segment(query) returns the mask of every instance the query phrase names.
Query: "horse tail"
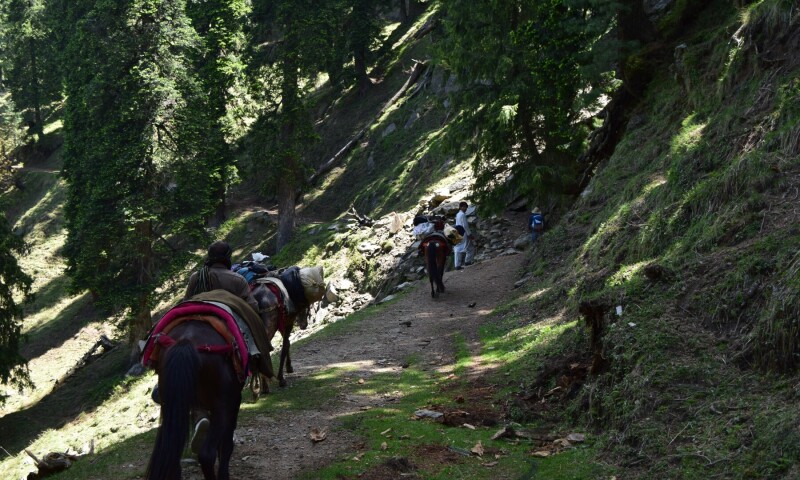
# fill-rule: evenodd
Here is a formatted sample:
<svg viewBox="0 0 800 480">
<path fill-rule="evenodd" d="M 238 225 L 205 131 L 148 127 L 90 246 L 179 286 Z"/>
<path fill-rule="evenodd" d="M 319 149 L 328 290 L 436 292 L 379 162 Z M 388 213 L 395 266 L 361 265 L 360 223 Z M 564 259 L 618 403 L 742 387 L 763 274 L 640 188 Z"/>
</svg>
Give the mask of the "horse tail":
<svg viewBox="0 0 800 480">
<path fill-rule="evenodd" d="M 433 288 L 434 284 L 439 277 L 438 273 L 437 258 L 437 253 L 438 243 L 435 241 L 430 241 L 427 246 L 427 266 L 430 280 L 432 288 L 432 296 L 433 294 Z"/>
<path fill-rule="evenodd" d="M 188 340 L 181 340 L 164 352 L 162 357 L 163 367 L 159 373 L 159 391 L 161 402 L 161 415 L 162 419 L 145 478 L 150 480 L 180 479 L 180 458 L 188 437 L 190 409 L 196 402 L 196 394 L 200 357 L 194 346 Z"/>
</svg>

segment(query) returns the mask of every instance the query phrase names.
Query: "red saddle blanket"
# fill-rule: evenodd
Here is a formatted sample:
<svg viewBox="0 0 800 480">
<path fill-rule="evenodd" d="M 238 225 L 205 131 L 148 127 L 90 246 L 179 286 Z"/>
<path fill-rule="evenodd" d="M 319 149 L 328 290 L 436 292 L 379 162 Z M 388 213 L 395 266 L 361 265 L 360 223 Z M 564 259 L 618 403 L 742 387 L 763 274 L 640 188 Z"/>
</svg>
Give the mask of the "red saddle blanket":
<svg viewBox="0 0 800 480">
<path fill-rule="evenodd" d="M 202 321 L 211 325 L 228 343 L 227 347 L 219 348 L 219 346 L 197 346 L 198 350 L 213 353 L 223 353 L 232 352 L 232 360 L 236 371 L 241 380 L 247 377 L 249 356 L 247 346 L 243 336 L 235 320 L 229 312 L 224 309 L 210 303 L 190 301 L 182 303 L 171 309 L 156 323 L 147 340 L 142 355 L 141 362 L 144 367 L 152 368 L 158 359 L 161 348 L 169 346 L 172 342 L 167 335 L 172 328 L 186 321 Z"/>
<path fill-rule="evenodd" d="M 433 240 L 440 240 L 439 245 L 444 245 L 445 249 L 445 256 L 449 256 L 452 250 L 450 244 L 444 234 L 440 232 L 436 232 L 425 237 L 420 244 L 419 249 L 421 255 L 424 255 L 425 250 L 430 242 Z"/>
</svg>

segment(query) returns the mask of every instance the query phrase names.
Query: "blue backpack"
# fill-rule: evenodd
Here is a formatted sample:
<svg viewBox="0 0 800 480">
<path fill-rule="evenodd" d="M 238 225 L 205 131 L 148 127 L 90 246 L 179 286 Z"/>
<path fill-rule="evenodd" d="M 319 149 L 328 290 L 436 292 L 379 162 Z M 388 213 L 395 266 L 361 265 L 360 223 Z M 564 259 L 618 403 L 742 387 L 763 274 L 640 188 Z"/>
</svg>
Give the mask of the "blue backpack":
<svg viewBox="0 0 800 480">
<path fill-rule="evenodd" d="M 539 214 L 533 214 L 532 217 L 531 221 L 531 225 L 530 225 L 534 232 L 542 232 L 543 230 L 543 215 Z"/>
</svg>

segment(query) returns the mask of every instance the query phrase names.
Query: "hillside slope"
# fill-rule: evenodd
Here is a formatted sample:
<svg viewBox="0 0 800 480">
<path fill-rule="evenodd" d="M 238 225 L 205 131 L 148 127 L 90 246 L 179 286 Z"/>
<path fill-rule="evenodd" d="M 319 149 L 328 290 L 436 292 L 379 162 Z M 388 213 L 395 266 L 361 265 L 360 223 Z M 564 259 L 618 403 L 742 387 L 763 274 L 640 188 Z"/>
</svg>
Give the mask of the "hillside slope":
<svg viewBox="0 0 800 480">
<path fill-rule="evenodd" d="M 393 210 L 408 216 L 439 187 L 448 187 L 457 199 L 469 195 L 468 158 L 450 158 L 439 142 L 450 118 L 447 73 L 432 67 L 419 90 L 382 116 L 349 156 L 304 197 L 297 241 L 276 256 L 277 263 L 321 263 L 337 285 L 352 284 L 352 292 L 343 303 L 327 306 L 296 360 L 314 365 L 315 373 L 302 370 L 290 387 L 243 409 L 237 465 L 249 471 L 248 457 L 263 454 L 252 430 L 264 427 L 299 442 L 315 424 L 284 419 L 317 418 L 326 407 L 366 395 L 383 399 L 369 404 L 357 403 L 330 426 L 350 443 L 326 448 L 327 454 L 281 461 L 305 471 L 307 478 L 397 478 L 400 457 L 415 464 L 421 478 L 518 478 L 538 472 L 548 478 L 800 478 L 799 348 L 800 280 L 797 198 L 800 182 L 800 20 L 795 1 L 769 0 L 738 10 L 728 3 L 689 27 L 676 45 L 662 46 L 667 52 L 612 157 L 601 164 L 587 188 L 569 209 L 548 212 L 548 230 L 536 245 L 521 274 L 514 260 L 488 261 L 477 267 L 514 296 L 490 317 L 453 336 L 438 332 L 447 360 L 410 355 L 399 369 L 387 366 L 382 349 L 360 344 L 359 330 L 399 303 L 414 322 L 431 312 L 424 284 L 397 302 L 359 312 L 403 281 L 416 279 L 408 233 L 376 240 Z M 85 297 L 67 298 L 60 269 L 39 268 L 38 301 L 29 331 L 41 388 L 28 403 L 11 403 L 1 419 L 4 446 L 14 453 L 0 468 L 17 473 L 31 470 L 20 450 L 29 445 L 36 453 L 79 446 L 94 438 L 100 455 L 61 478 L 140 478 L 159 414 L 146 395 L 155 379 L 123 377 L 125 354 L 119 349 L 97 356 L 76 374 L 62 378 L 99 333 L 113 334 L 111 319 L 98 319 Z M 435 37 L 407 43 L 387 67 L 384 82 L 363 112 L 356 96 L 332 102 L 328 127 L 337 132 L 319 155 L 326 159 L 371 117 L 404 81 L 414 58 L 424 58 Z M 499 425 L 441 425 L 407 421 L 417 407 L 467 411 L 479 406 L 513 428 L 531 429 L 550 442 L 573 430 L 588 433 L 586 444 L 559 454 L 522 436 L 513 440 L 491 439 Z M 29 172 L 29 186 L 39 177 L 44 187 L 15 218 L 31 233 L 44 232 L 40 256 L 52 265 L 59 261 L 58 184 L 44 172 Z M 219 231 L 238 246 L 237 256 L 269 248 L 274 226 L 268 204 L 245 203 Z M 523 226 L 484 223 L 481 254 L 492 250 L 491 236 L 524 235 Z M 344 351 L 355 351 L 358 365 L 341 365 L 327 355 L 318 365 L 313 359 L 329 341 Z M 377 229 L 361 228 L 346 213 L 349 207 L 384 221 Z M 463 457 L 480 439 L 495 458 Z M 164 289 L 163 309 L 181 290 L 178 278 Z M 425 437 L 425 451 L 400 440 Z M 292 456 L 276 442 L 267 454 Z M 467 291 L 469 268 L 454 284 Z M 481 304 L 481 284 L 468 297 Z M 378 251 L 359 250 L 369 241 L 379 245 Z M 57 373 L 48 371 L 46 364 L 61 364 Z M 467 395 L 481 391 L 480 402 Z"/>
<path fill-rule="evenodd" d="M 530 415 L 539 415 L 545 403 L 565 420 L 591 426 L 602 437 L 599 446 L 612 461 L 630 469 L 624 478 L 797 478 L 800 474 L 800 415 L 796 407 L 800 393 L 798 307 L 800 229 L 796 203 L 800 180 L 800 35 L 800 17 L 793 2 L 761 2 L 743 11 L 699 18 L 695 29 L 674 47 L 674 63 L 662 66 L 627 126 L 626 135 L 609 161 L 603 164 L 573 209 L 545 236 L 530 266 L 536 277 L 530 288 L 537 300 L 518 302 L 517 314 L 538 321 L 544 312 L 564 311 L 565 319 L 582 319 L 574 328 L 590 330 L 584 346 L 543 360 L 537 376 L 528 380 L 519 397 Z M 589 375 L 575 375 L 574 366 L 581 361 Z M 561 386 L 556 398 L 543 394 Z"/>
</svg>

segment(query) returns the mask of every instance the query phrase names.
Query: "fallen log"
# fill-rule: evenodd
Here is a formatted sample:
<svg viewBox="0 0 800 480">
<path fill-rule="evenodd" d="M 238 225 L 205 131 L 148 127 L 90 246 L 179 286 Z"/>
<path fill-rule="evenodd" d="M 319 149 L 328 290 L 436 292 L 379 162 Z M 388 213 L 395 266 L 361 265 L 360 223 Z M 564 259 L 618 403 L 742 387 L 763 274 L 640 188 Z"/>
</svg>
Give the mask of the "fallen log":
<svg viewBox="0 0 800 480">
<path fill-rule="evenodd" d="M 81 454 L 69 452 L 50 452 L 40 459 L 30 451 L 26 449 L 24 450 L 27 455 L 33 459 L 34 463 L 37 468 L 37 472 L 30 472 L 25 480 L 38 480 L 63 471 L 71 467 L 73 463 L 83 457 L 94 453 L 94 441 L 91 440 L 89 451 Z"/>
</svg>

